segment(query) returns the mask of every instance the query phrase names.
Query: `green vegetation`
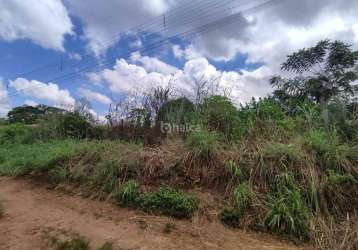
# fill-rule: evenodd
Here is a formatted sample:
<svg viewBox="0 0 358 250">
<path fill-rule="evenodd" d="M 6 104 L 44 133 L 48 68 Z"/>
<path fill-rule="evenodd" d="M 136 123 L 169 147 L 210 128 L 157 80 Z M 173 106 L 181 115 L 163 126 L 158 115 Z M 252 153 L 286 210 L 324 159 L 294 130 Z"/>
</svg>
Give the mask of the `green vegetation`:
<svg viewBox="0 0 358 250">
<path fill-rule="evenodd" d="M 226 97 L 215 94 L 209 95 L 207 89 L 199 89 L 194 103 L 187 97 L 171 98 L 169 88 L 158 88 L 144 96 L 142 103 L 124 113 L 128 106 L 109 111 L 107 125 L 96 124 L 88 112 L 88 105 L 83 104 L 73 112 L 54 110 L 43 112 L 40 108 L 17 108 L 10 113 L 8 121 L 0 121 L 0 175 L 41 177 L 53 185 L 64 184 L 76 186 L 81 189 L 81 193 L 93 197 L 106 198 L 111 197 L 119 206 L 129 206 L 154 214 L 161 214 L 181 218 L 190 218 L 199 207 L 200 200 L 179 190 L 202 188 L 213 192 L 221 202 L 227 201 L 218 218 L 228 226 L 256 228 L 302 240 L 315 241 L 317 248 L 327 244 L 322 242 L 337 235 L 357 235 L 357 227 L 344 227 L 345 217 L 357 222 L 358 194 L 358 108 L 356 86 L 352 83 L 358 79 L 358 73 L 353 70 L 358 60 L 357 53 L 341 42 L 323 41 L 311 48 L 303 49 L 289 56 L 282 68 L 296 75 L 289 79 L 277 76 L 270 81 L 275 89 L 273 95 L 236 106 Z M 198 129 L 163 133 L 159 128 L 163 121 Z M 344 241 L 339 248 L 345 249 Z M 332 231 L 336 224 L 337 231 Z M 117 117 L 125 117 L 124 121 Z"/>
<path fill-rule="evenodd" d="M 132 180 L 127 182 L 120 187 L 118 191 L 115 191 L 114 195 L 113 193 L 114 198 L 118 204 L 126 206 L 137 204 L 136 203 L 139 196 L 138 185 L 139 184 Z"/>
<path fill-rule="evenodd" d="M 306 206 L 301 194 L 300 194 L 299 190 L 290 190 L 285 187 L 277 192 L 269 196 L 269 209 L 266 218 L 265 223 L 268 227 L 274 231 L 291 234 L 303 239 L 307 237 L 308 233 L 308 214 Z"/>
<path fill-rule="evenodd" d="M 157 192 L 142 194 L 138 200 L 140 208 L 148 212 L 153 213 L 158 213 L 174 217 L 181 218 L 190 218 L 193 214 L 197 207 L 197 201 L 191 196 L 171 188 L 166 187 L 162 187 Z"/>
<path fill-rule="evenodd" d="M 56 250 L 89 250 L 89 242 L 83 237 L 79 237 L 79 236 L 78 237 L 74 237 L 74 238 L 69 240 L 63 241 L 56 239 L 53 240 L 53 248 Z"/>
</svg>

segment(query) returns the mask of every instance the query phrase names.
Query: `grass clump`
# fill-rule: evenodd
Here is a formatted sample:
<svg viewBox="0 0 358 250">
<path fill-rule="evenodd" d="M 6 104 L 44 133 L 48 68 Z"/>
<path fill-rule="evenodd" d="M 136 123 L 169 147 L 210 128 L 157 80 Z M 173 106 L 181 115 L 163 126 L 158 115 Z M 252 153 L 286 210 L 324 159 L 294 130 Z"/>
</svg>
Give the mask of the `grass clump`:
<svg viewBox="0 0 358 250">
<path fill-rule="evenodd" d="M 113 244 L 108 242 L 106 242 L 106 243 L 102 245 L 102 246 L 97 249 L 98 250 L 113 250 Z"/>
<path fill-rule="evenodd" d="M 54 249 L 57 250 L 88 250 L 90 249 L 89 245 L 89 241 L 83 237 L 77 236 L 72 239 L 64 241 L 59 240 L 55 239 L 54 242 Z"/>
<path fill-rule="evenodd" d="M 220 138 L 219 136 L 216 132 L 204 130 L 202 130 L 191 133 L 187 139 L 187 141 L 189 146 L 193 151 L 195 155 L 204 159 L 209 159 L 211 154 L 214 153 L 217 148 L 219 139 Z"/>
<path fill-rule="evenodd" d="M 265 225 L 270 229 L 275 232 L 291 235 L 298 238 L 305 239 L 308 234 L 308 210 L 299 190 L 291 190 L 283 186 L 279 191 L 269 196 L 268 205 L 268 210 L 265 221 Z"/>
<path fill-rule="evenodd" d="M 113 197 L 115 201 L 119 204 L 123 206 L 128 206 L 135 205 L 137 202 L 139 196 L 139 192 L 138 187 L 139 187 L 137 182 L 133 180 L 130 180 L 121 186 L 118 190 L 114 192 Z"/>
<path fill-rule="evenodd" d="M 196 200 L 191 196 L 182 192 L 180 192 L 172 188 L 166 187 L 162 187 L 157 192 L 142 194 L 137 200 L 141 209 L 148 212 L 153 213 L 157 213 L 166 215 L 178 218 L 189 218 L 192 216 L 198 205 Z"/>
<path fill-rule="evenodd" d="M 219 215 L 221 221 L 226 225 L 233 227 L 239 227 L 240 225 L 241 219 L 243 216 L 245 212 L 250 205 L 251 201 L 251 192 L 248 183 L 243 183 L 239 185 L 234 189 L 232 199 L 233 201 L 231 206 L 225 206 L 223 210 L 221 211 L 220 216 Z"/>
</svg>

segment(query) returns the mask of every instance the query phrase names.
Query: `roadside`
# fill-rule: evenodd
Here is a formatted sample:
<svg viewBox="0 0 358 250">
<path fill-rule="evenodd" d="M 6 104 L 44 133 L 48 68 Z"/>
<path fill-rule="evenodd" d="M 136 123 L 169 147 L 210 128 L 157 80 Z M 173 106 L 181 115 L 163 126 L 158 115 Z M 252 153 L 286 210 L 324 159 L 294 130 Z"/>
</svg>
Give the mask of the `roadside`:
<svg viewBox="0 0 358 250">
<path fill-rule="evenodd" d="M 51 238 L 59 238 L 74 234 L 82 235 L 89 240 L 92 248 L 95 249 L 107 242 L 113 243 L 113 248 L 128 249 L 241 249 L 293 250 L 299 248 L 289 243 L 277 240 L 266 234 L 248 233 L 238 230 L 227 229 L 219 222 L 209 222 L 203 218 L 195 217 L 190 221 L 172 219 L 167 217 L 146 215 L 140 212 L 117 207 L 105 202 L 95 201 L 65 194 L 57 191 L 51 190 L 27 180 L 0 177 L 0 201 L 4 206 L 5 215 L 0 221 L 0 249 L 22 250 L 43 249 L 50 249 Z"/>
</svg>

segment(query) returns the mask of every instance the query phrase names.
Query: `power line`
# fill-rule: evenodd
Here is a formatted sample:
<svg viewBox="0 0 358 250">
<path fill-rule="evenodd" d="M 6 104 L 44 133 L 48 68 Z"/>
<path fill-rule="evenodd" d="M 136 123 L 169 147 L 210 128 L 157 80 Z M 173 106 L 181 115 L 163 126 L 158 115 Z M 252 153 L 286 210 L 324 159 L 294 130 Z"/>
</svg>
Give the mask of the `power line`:
<svg viewBox="0 0 358 250">
<path fill-rule="evenodd" d="M 209 24 L 206 24 L 200 27 L 200 29 L 196 28 L 182 33 L 174 35 L 171 37 L 163 39 L 157 43 L 151 44 L 149 48 L 145 48 L 139 51 L 141 54 L 152 51 L 156 49 L 161 47 L 174 38 L 179 37 L 186 39 L 190 38 L 196 35 L 202 35 L 211 31 L 212 28 L 217 29 L 221 26 L 234 22 L 236 17 L 240 16 L 244 12 L 256 11 L 261 8 L 265 8 L 274 3 L 281 0 L 269 0 L 259 5 L 243 10 L 242 11 L 232 15 L 224 17 Z M 69 74 L 62 75 L 46 81 L 47 82 L 51 82 L 61 80 L 68 80 L 73 78 L 77 76 L 82 73 L 85 73 L 94 69 L 107 66 L 111 64 L 114 59 L 124 56 L 122 55 L 117 55 L 114 57 L 109 58 L 100 63 L 94 66 L 89 66 L 81 69 L 81 70 L 73 72 Z M 27 89 L 25 88 L 17 91 L 23 91 Z M 131 52 L 127 52 L 128 56 L 132 53 Z M 15 93 L 12 97 L 20 93 Z"/>
<path fill-rule="evenodd" d="M 130 29 L 118 33 L 109 40 L 104 43 L 100 46 L 102 50 L 106 50 L 111 47 L 115 45 L 116 43 L 120 41 L 121 36 L 131 32 L 138 32 L 152 29 L 156 26 L 161 26 L 162 16 L 157 16 L 150 21 L 133 27 Z M 180 10 L 184 12 L 189 9 L 201 4 L 203 2 L 205 2 L 210 5 L 218 0 L 213 0 L 207 1 L 203 1 L 194 2 L 188 0 L 186 4 L 180 6 L 176 9 L 171 10 L 165 13 L 166 19 L 172 16 Z M 38 72 L 48 69 L 58 67 L 60 61 L 56 60 L 48 64 L 23 73 L 17 74 L 16 76 L 8 77 L 11 79 L 22 77 Z M 93 52 L 89 52 L 82 55 L 80 54 L 82 58 L 93 56 Z M 70 67 L 74 65 L 70 65 Z M 229 1 L 235 1 L 231 0 Z"/>
</svg>

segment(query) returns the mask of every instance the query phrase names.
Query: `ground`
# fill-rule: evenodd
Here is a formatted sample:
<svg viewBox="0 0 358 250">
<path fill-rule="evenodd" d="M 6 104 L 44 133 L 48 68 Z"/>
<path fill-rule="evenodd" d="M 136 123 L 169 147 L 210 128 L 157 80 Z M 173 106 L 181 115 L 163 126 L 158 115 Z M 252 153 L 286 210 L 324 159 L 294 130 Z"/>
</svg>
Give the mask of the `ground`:
<svg viewBox="0 0 358 250">
<path fill-rule="evenodd" d="M 115 248 L 124 249 L 230 249 L 290 250 L 303 249 L 305 247 L 298 247 L 288 242 L 284 242 L 265 234 L 250 233 L 239 230 L 234 230 L 226 228 L 217 221 L 209 221 L 198 216 L 194 217 L 191 221 L 187 220 L 176 220 L 166 217 L 147 215 L 137 211 L 116 207 L 109 202 L 95 201 L 66 193 L 50 189 L 29 180 L 0 177 L 0 202 L 4 207 L 5 215 L 0 221 L 0 249 L 22 250 L 43 249 L 51 249 L 51 239 L 65 237 L 77 234 L 85 237 L 90 241 L 91 247 L 95 249 L 107 242 L 111 242 Z"/>
</svg>

